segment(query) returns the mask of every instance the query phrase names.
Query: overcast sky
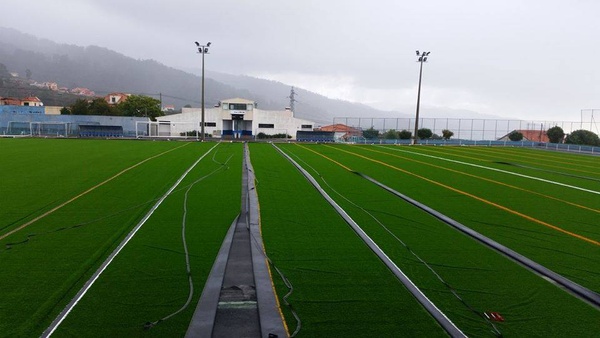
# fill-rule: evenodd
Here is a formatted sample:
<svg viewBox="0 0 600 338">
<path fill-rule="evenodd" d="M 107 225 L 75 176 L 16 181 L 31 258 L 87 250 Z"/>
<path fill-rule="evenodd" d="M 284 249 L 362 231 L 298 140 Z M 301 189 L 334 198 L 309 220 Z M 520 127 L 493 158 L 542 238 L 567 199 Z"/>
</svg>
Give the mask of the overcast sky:
<svg viewBox="0 0 600 338">
<path fill-rule="evenodd" d="M 422 95 L 422 117 L 447 109 L 457 110 L 466 109 L 485 114 L 515 118 L 566 121 L 580 121 L 582 109 L 600 108 L 600 0 L 500 0 L 496 1 L 444 0 L 414 1 L 388 0 L 305 0 L 297 1 L 275 0 L 177 0 L 163 1 L 141 0 L 29 0 L 10 7 L 0 25 L 61 43 L 102 46 L 138 59 L 153 59 L 174 68 L 188 69 L 201 66 L 193 41 L 213 43 L 205 61 L 207 69 L 234 74 L 243 74 L 277 80 L 335 98 L 365 103 L 381 109 L 415 112 L 419 66 L 414 50 L 431 51 L 429 62 L 424 65 Z"/>
</svg>

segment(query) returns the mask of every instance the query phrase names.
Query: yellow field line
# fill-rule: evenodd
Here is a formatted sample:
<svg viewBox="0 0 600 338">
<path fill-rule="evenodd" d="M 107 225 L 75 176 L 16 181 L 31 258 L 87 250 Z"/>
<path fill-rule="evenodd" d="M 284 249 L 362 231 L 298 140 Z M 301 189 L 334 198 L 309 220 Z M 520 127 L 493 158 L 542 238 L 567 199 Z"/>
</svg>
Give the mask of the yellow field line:
<svg viewBox="0 0 600 338">
<path fill-rule="evenodd" d="M 563 229 L 557 226 L 550 224 L 527 215 L 490 201 L 480 197 L 444 184 L 406 170 L 396 167 L 384 162 L 377 160 L 352 152 L 327 145 L 324 146 L 362 158 L 404 173 L 418 178 L 428 182 L 469 197 L 512 214 L 518 216 L 535 223 L 545 226 L 549 228 L 598 246 L 600 246 L 600 242 L 594 240 L 586 237 Z M 324 154 L 323 157 L 327 158 Z"/>
<path fill-rule="evenodd" d="M 111 177 L 100 183 L 92 187 L 76 196 L 61 204 L 57 206 L 43 214 L 33 219 L 5 234 L 0 236 L 0 240 L 1 240 L 23 229 L 41 219 L 49 215 L 59 209 L 72 202 L 96 189 L 101 186 L 107 183 L 120 176 L 126 172 L 148 161 L 185 146 L 189 145 L 189 142 L 180 146 L 166 151 L 148 158 L 130 167 L 125 169 Z"/>
<path fill-rule="evenodd" d="M 282 320 L 284 328 L 286 332 L 288 337 L 290 336 L 289 328 L 284 314 L 280 303 L 276 287 L 274 283 L 273 275 L 269 261 L 266 251 L 266 245 L 263 241 L 263 247 L 261 248 L 263 252 L 265 257 L 265 261 L 270 279 L 272 289 L 276 303 L 277 310 Z M 258 220 L 258 224 L 259 232 L 262 238 L 263 237 L 262 226 L 262 218 L 260 208 L 260 202 L 257 197 Z M 256 184 L 256 177 L 255 175 L 254 189 L 257 196 L 258 196 L 258 187 Z"/>
<path fill-rule="evenodd" d="M 354 172 L 352 169 L 344 165 L 337 161 L 332 159 L 321 153 L 315 151 L 305 146 L 295 143 L 296 145 L 300 147 L 316 154 L 336 164 L 349 171 Z"/>
<path fill-rule="evenodd" d="M 552 196 L 529 190 L 502 182 L 468 173 L 461 171 L 448 168 L 421 161 L 398 155 L 376 150 L 363 148 L 368 151 L 375 152 L 403 159 L 425 165 L 456 173 L 459 174 L 471 177 L 489 182 L 507 187 L 518 190 L 537 195 L 542 197 L 560 202 L 583 209 L 597 213 L 600 213 L 600 210 L 581 205 L 561 199 Z"/>
</svg>

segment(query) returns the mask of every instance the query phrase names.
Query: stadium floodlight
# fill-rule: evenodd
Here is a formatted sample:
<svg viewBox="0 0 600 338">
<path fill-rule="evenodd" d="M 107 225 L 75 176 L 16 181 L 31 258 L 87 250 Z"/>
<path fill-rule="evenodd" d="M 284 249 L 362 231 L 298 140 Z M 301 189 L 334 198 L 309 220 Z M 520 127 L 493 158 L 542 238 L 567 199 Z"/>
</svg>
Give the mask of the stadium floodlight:
<svg viewBox="0 0 600 338">
<path fill-rule="evenodd" d="M 427 60 L 427 56 L 431 53 L 428 51 L 420 54 L 418 50 L 417 49 L 416 53 L 419 57 L 417 61 L 418 62 L 420 63 L 420 67 L 418 87 L 418 92 L 416 110 L 416 115 L 414 133 L 413 135 L 411 144 L 415 145 L 418 141 L 418 135 L 417 137 L 419 118 L 420 99 L 421 87 L 422 77 L 423 63 L 428 61 Z"/>
<path fill-rule="evenodd" d="M 198 48 L 198 53 L 202 54 L 202 79 L 201 102 L 201 140 L 204 141 L 205 139 L 205 76 L 204 55 L 209 53 L 209 48 L 212 42 L 208 42 L 206 45 L 201 45 L 196 41 L 195 43 Z"/>
</svg>

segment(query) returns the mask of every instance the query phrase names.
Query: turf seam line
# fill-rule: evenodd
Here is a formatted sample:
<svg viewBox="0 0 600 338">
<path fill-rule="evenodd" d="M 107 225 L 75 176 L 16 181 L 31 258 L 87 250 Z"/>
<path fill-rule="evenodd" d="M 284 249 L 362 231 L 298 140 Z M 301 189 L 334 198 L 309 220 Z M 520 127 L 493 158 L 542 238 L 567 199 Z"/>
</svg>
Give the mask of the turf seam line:
<svg viewBox="0 0 600 338">
<path fill-rule="evenodd" d="M 240 215 L 238 215 L 231 224 L 223 241 L 207 278 L 199 300 L 185 335 L 186 338 L 199 337 L 211 337 L 219 301 L 223 278 L 234 232 Z"/>
<path fill-rule="evenodd" d="M 1 240 L 13 234 L 34 223 L 70 203 L 87 194 L 101 186 L 107 183 L 120 176 L 126 172 L 148 161 L 180 148 L 188 145 L 189 143 L 183 145 L 150 157 L 143 160 L 132 166 L 121 171 L 113 176 L 98 184 L 92 187 L 61 204 L 55 207 L 43 214 L 29 221 L 15 229 L 3 235 L 0 235 L 0 240 Z"/>
<path fill-rule="evenodd" d="M 245 189 L 246 207 L 243 211 L 245 215 L 251 242 L 251 249 L 252 261 L 258 306 L 260 325 L 263 338 L 273 334 L 277 336 L 289 336 L 283 315 L 279 307 L 275 290 L 272 286 L 272 278 L 268 266 L 268 258 L 265 251 L 259 225 L 259 216 L 258 197 L 254 182 L 254 171 L 251 163 L 249 147 L 247 143 L 244 144 L 244 166 L 243 179 L 245 179 Z M 295 336 L 301 328 L 301 322 L 296 314 L 295 317 L 298 325 L 291 337 Z M 295 314 L 295 310 L 290 305 L 290 310 Z"/>
<path fill-rule="evenodd" d="M 218 162 L 214 159 L 218 150 L 213 153 L 213 161 L 221 166 L 191 183 L 186 190 L 184 196 L 182 223 L 182 229 L 181 234 L 185 257 L 186 268 L 186 272 L 188 279 L 189 290 L 188 293 L 188 297 L 185 303 L 179 309 L 172 313 L 153 322 L 148 322 L 144 325 L 145 329 L 149 329 L 155 326 L 159 323 L 167 320 L 176 315 L 187 308 L 191 302 L 194 292 L 193 279 L 191 271 L 190 257 L 186 237 L 187 214 L 188 206 L 188 195 L 192 188 L 198 183 L 208 178 L 222 170 L 228 170 L 229 168 L 228 163 L 233 155 L 232 155 L 223 163 Z"/>
<path fill-rule="evenodd" d="M 287 160 L 294 165 L 315 188 L 330 204 L 338 213 L 350 226 L 365 243 L 380 259 L 416 299 L 432 316 L 449 335 L 453 337 L 465 337 L 467 336 L 433 303 L 425 295 L 404 273 L 387 255 L 338 204 L 323 190 L 315 179 L 303 168 L 287 154 L 274 144 L 272 144 Z"/>
<path fill-rule="evenodd" d="M 597 308 L 600 308 L 600 294 L 599 294 L 576 283 L 532 260 L 479 233 L 472 229 L 449 217 L 381 183 L 370 177 L 359 172 L 353 172 L 356 174 L 379 186 L 383 189 L 430 214 L 438 219 L 500 253 L 541 276 L 545 279 L 568 290 L 572 294 Z"/>
<path fill-rule="evenodd" d="M 404 173 L 421 179 L 444 188 L 474 199 L 481 202 L 523 218 L 527 220 L 541 225 L 587 242 L 600 247 L 600 242 L 564 229 L 515 210 L 494 202 L 488 200 L 484 198 L 461 190 L 415 173 L 389 164 L 357 153 L 325 145 L 327 147 L 359 157 L 382 165 Z"/>
<path fill-rule="evenodd" d="M 174 184 L 156 203 L 134 228 L 111 254 L 107 258 L 104 262 L 96 271 L 92 276 L 83 286 L 75 296 L 42 334 L 41 337 L 45 338 L 51 336 L 72 310 L 91 287 L 108 266 L 152 215 L 154 212 L 171 193 L 183 180 L 192 169 L 209 153 L 221 143 L 217 143 L 205 153 L 198 158 L 198 160 L 191 165 Z"/>
<path fill-rule="evenodd" d="M 303 160 L 297 155 L 290 151 L 290 153 L 316 173 L 321 179 L 327 187 L 344 200 L 354 207 L 362 211 L 370 217 L 392 237 L 398 242 L 412 255 L 430 271 L 443 285 L 447 287 L 450 292 L 469 310 L 475 314 L 475 315 L 484 319 L 485 323 L 491 327 L 492 331 L 497 337 L 501 337 L 503 335 L 494 324 L 479 311 L 476 310 L 459 295 L 457 290 L 445 280 L 441 276 L 428 262 L 423 259 L 415 252 L 401 239 L 376 217 L 372 213 L 353 202 L 345 196 L 334 189 L 317 170 Z M 306 147 L 299 145 L 301 147 L 334 162 L 339 165 L 341 164 L 320 153 Z M 357 172 L 347 167 L 342 165 L 342 167 L 352 173 L 357 174 Z"/>
<path fill-rule="evenodd" d="M 519 167 L 538 171 L 554 174 L 563 176 L 576 178 L 580 179 L 593 181 L 598 182 L 600 182 L 600 179 L 584 176 L 572 174 L 567 173 L 554 170 L 550 170 L 521 164 L 517 163 L 508 162 L 500 161 L 496 161 L 492 163 L 494 163 L 511 166 Z"/>
<path fill-rule="evenodd" d="M 600 191 L 591 190 L 559 182 L 548 180 L 541 178 L 518 173 L 508 171 L 500 169 L 478 165 L 476 164 L 454 160 L 442 157 L 425 154 L 417 153 L 409 151 L 397 149 L 391 149 L 394 151 L 409 153 L 415 155 L 433 158 L 455 163 L 471 166 L 479 168 L 503 173 L 530 179 L 561 186 L 590 193 L 600 195 Z M 380 145 L 375 147 L 381 147 Z M 382 148 L 388 148 L 387 146 Z"/>
<path fill-rule="evenodd" d="M 600 213 L 600 210 L 585 206 L 562 199 L 540 193 L 540 192 L 528 190 L 520 187 L 481 176 L 476 175 L 442 166 L 436 165 L 434 164 L 396 155 L 384 151 L 368 150 L 370 151 L 392 156 L 418 163 L 459 174 L 474 178 L 502 186 L 536 195 L 559 202 L 563 203 L 593 212 Z"/>
</svg>

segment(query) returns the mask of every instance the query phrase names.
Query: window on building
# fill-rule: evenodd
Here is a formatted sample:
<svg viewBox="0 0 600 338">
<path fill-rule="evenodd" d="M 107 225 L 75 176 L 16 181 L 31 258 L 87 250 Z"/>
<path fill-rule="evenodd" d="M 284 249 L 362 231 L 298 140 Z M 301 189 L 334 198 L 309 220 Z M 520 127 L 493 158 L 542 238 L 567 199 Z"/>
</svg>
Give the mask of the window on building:
<svg viewBox="0 0 600 338">
<path fill-rule="evenodd" d="M 116 103 L 116 97 L 112 96 L 114 97 L 111 97 L 111 103 Z"/>
<path fill-rule="evenodd" d="M 229 110 L 245 110 L 247 109 L 247 105 L 245 104 L 234 103 L 230 103 L 229 106 Z"/>
<path fill-rule="evenodd" d="M 274 124 L 269 124 L 259 123 L 259 128 L 274 128 Z"/>
<path fill-rule="evenodd" d="M 204 122 L 205 127 L 216 127 L 216 122 Z"/>
<path fill-rule="evenodd" d="M 305 129 L 312 129 L 312 125 L 305 124 L 300 126 L 302 127 L 300 128 Z"/>
</svg>

